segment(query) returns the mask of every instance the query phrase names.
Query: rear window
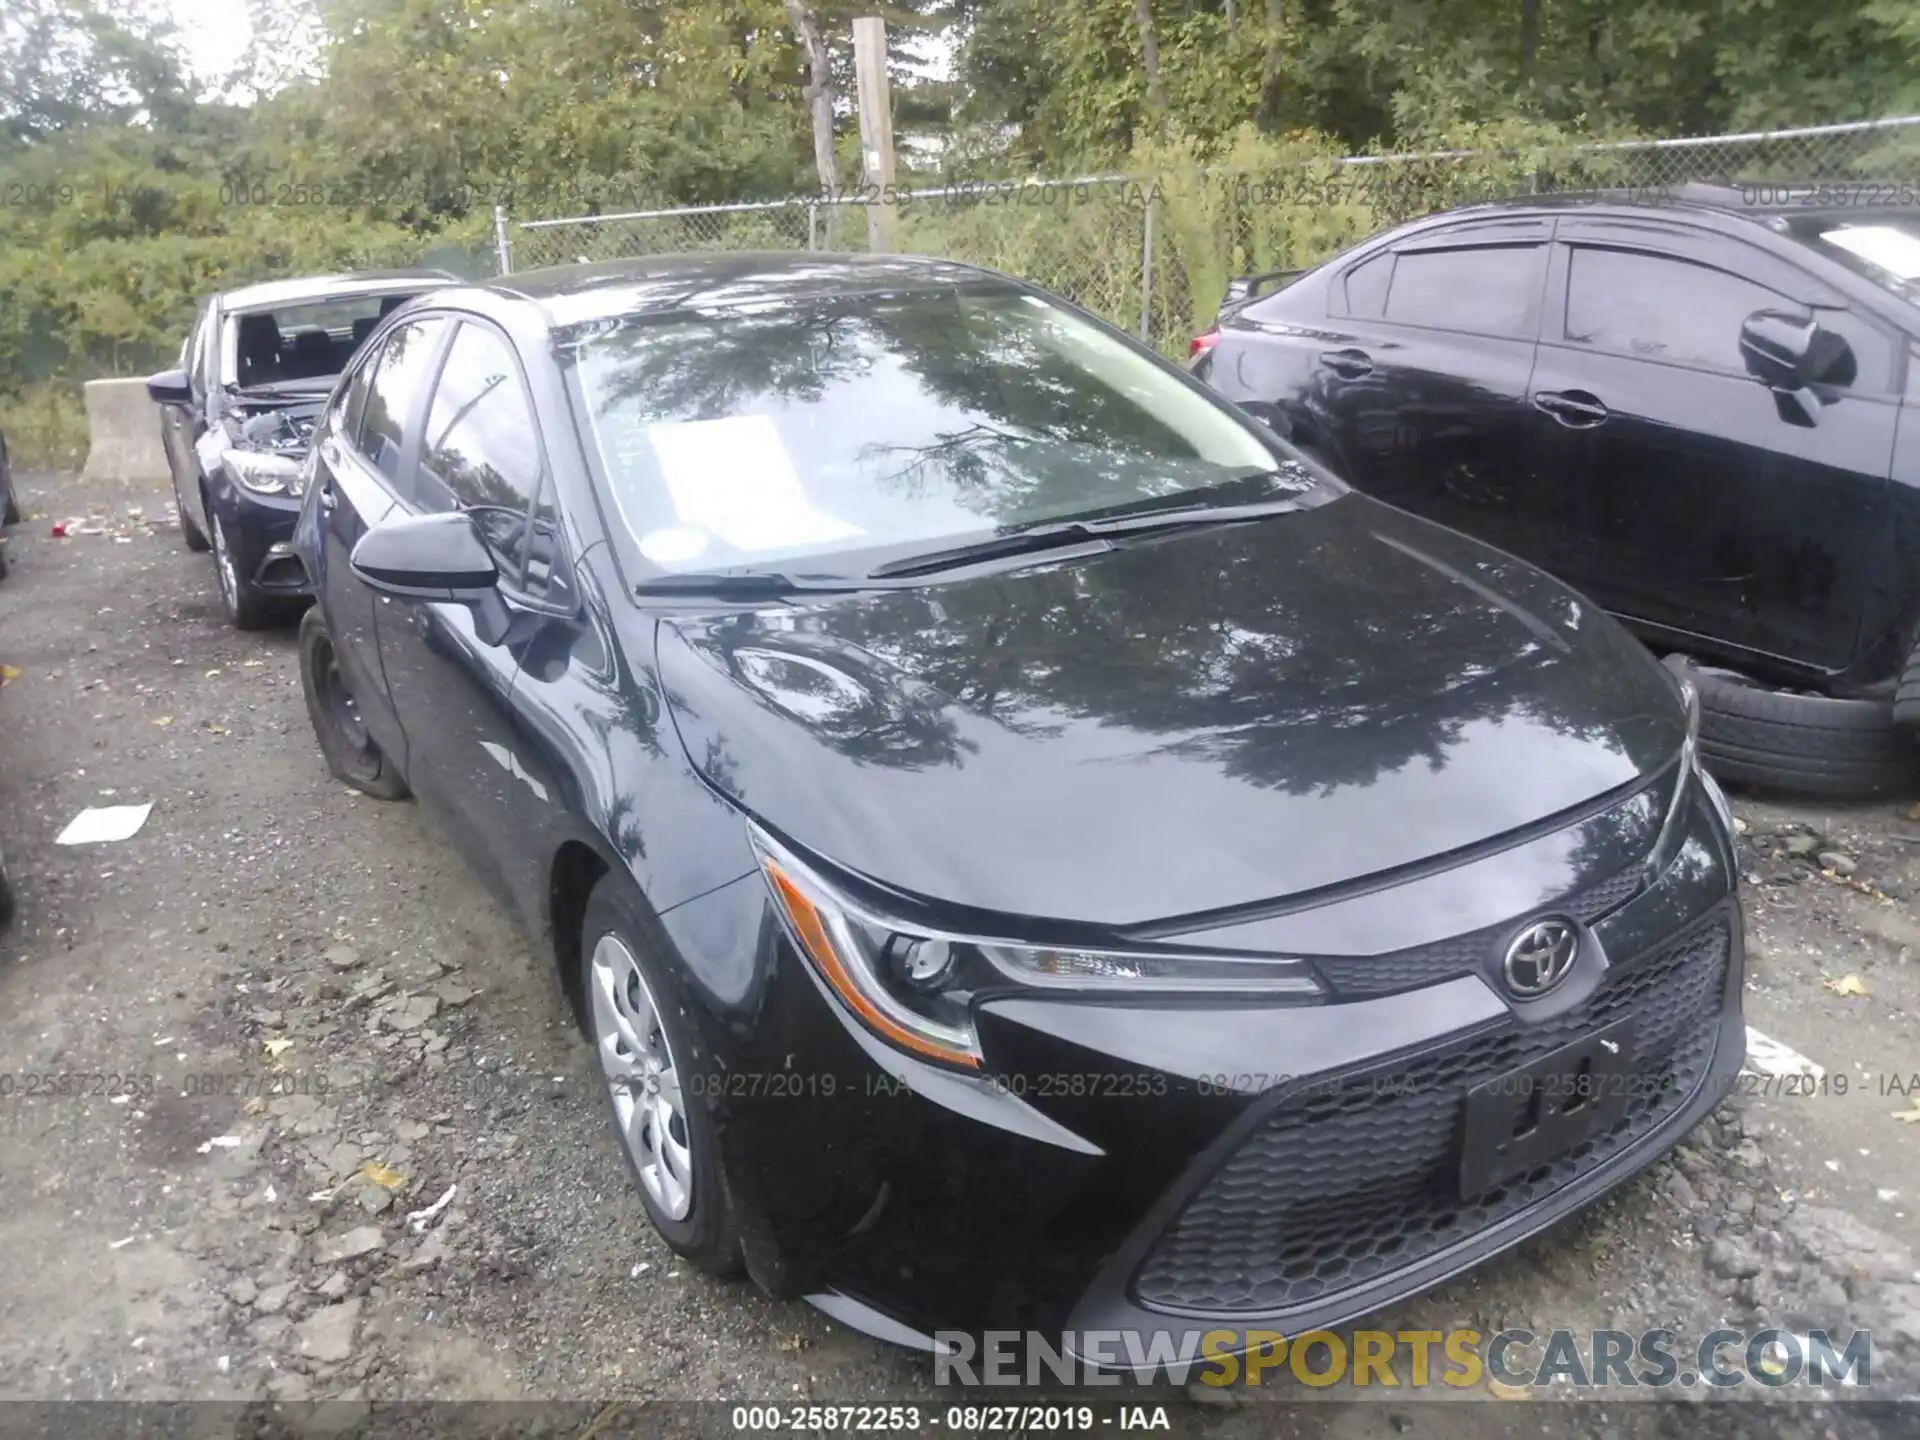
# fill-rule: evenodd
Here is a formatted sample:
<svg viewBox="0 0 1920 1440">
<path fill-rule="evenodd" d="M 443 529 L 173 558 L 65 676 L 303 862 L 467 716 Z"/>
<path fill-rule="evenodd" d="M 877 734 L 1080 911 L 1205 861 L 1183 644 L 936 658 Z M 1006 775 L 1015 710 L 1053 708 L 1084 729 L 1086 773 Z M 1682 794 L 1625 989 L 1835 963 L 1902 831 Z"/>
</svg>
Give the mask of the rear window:
<svg viewBox="0 0 1920 1440">
<path fill-rule="evenodd" d="M 385 292 L 339 296 L 269 308 L 230 311 L 226 313 L 221 348 L 221 383 L 247 386 L 322 379 L 339 375 L 381 318 L 421 292 Z"/>
<path fill-rule="evenodd" d="M 839 298 L 753 310 L 614 322 L 571 339 L 572 363 L 607 485 L 643 556 L 664 571 L 702 570 L 921 543 L 1099 511 L 1272 472 L 1282 463 L 1248 426 L 1164 364 L 1071 312 L 1029 294 L 1001 290 Z"/>
</svg>

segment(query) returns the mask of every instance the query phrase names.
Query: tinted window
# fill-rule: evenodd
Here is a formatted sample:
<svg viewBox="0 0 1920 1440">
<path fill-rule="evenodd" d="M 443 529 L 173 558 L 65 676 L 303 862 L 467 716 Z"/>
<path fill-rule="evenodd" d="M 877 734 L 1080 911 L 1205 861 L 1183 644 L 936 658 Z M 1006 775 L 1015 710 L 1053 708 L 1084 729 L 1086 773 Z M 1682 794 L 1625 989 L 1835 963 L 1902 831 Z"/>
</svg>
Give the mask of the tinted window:
<svg viewBox="0 0 1920 1440">
<path fill-rule="evenodd" d="M 454 337 L 430 405 L 416 503 L 427 509 L 459 508 L 471 511 L 504 569 L 517 578 L 528 513 L 540 473 L 540 452 L 534 420 L 526 401 L 511 348 L 496 332 L 480 324 L 462 323 Z"/>
<path fill-rule="evenodd" d="M 1772 308 L 1799 312 L 1799 307 L 1767 287 L 1720 270 L 1669 257 L 1629 251 L 1576 247 L 1571 253 L 1565 331 L 1568 340 L 1639 358 L 1745 373 L 1739 347 L 1741 323 L 1755 311 Z"/>
<path fill-rule="evenodd" d="M 1530 338 L 1534 335 L 1544 246 L 1532 245 L 1435 250 L 1403 251 L 1396 258 L 1384 313 L 1387 321 L 1481 334 Z"/>
<path fill-rule="evenodd" d="M 1256 481 L 1302 493 L 1320 482 L 1303 467 L 1286 465 L 1241 421 L 1171 368 L 1102 328 L 1037 296 L 983 287 L 922 293 L 841 297 L 593 325 L 560 340 L 572 357 L 601 472 L 642 554 L 664 570 L 702 570 L 802 555 L 938 548 L 942 540 L 1059 518 L 1082 516 Z"/>
<path fill-rule="evenodd" d="M 375 363 L 360 426 L 360 447 L 377 469 L 399 488 L 402 480 L 400 464 L 407 437 L 404 431 L 429 380 L 431 363 L 446 323 L 441 318 L 430 318 L 400 326 L 389 334 Z"/>
<path fill-rule="evenodd" d="M 1394 256 L 1389 252 L 1372 258 L 1346 272 L 1344 282 L 1349 315 L 1360 318 L 1380 318 L 1384 313 L 1389 281 L 1392 275 Z"/>
<path fill-rule="evenodd" d="M 378 362 L 378 354 L 370 355 L 355 370 L 345 385 L 333 399 L 329 420 L 336 433 L 344 437 L 351 443 L 358 443 L 359 432 L 371 379 Z"/>
</svg>

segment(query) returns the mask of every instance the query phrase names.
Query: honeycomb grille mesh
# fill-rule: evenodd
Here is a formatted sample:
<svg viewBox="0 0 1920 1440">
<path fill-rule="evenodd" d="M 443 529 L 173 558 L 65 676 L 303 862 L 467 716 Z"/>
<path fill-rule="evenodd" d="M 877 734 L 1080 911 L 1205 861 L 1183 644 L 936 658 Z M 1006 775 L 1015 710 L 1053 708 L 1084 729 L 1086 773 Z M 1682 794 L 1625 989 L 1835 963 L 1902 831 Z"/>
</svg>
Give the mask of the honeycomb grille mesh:
<svg viewBox="0 0 1920 1440">
<path fill-rule="evenodd" d="M 1342 999 L 1371 998 L 1439 983 L 1479 971 L 1494 960 L 1496 948 L 1514 928 L 1510 922 L 1421 946 L 1370 956 L 1313 957 L 1312 962 L 1327 985 Z M 1569 914 L 1584 924 L 1591 924 L 1624 904 L 1645 886 L 1647 874 L 1645 867 L 1637 865 L 1541 909 Z"/>
<path fill-rule="evenodd" d="M 1698 1087 L 1711 1062 L 1730 950 L 1729 927 L 1722 920 L 1623 969 L 1584 1004 L 1551 1022 L 1524 1028 L 1513 1022 L 1445 1052 L 1420 1056 L 1392 1072 L 1319 1087 L 1286 1102 L 1241 1145 L 1191 1201 L 1138 1269 L 1133 1293 L 1148 1308 L 1171 1312 L 1270 1314 L 1294 1309 L 1408 1266 L 1517 1212 L 1600 1166 L 1655 1128 Z M 1620 1119 L 1565 1154 L 1476 1198 L 1461 1200 L 1457 1182 L 1457 1133 L 1466 1090 L 1614 1022 L 1631 1019 L 1633 1095 Z"/>
</svg>

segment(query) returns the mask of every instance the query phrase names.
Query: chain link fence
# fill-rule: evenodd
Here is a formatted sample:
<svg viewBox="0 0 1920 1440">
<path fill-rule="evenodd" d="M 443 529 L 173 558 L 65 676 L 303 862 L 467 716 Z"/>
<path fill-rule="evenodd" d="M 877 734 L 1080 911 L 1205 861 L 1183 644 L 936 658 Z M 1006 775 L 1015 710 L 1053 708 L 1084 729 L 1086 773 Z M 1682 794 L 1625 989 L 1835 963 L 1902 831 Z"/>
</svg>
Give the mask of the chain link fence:
<svg viewBox="0 0 1920 1440">
<path fill-rule="evenodd" d="M 1533 194 L 1599 190 L 1643 200 L 1672 199 L 1684 185 L 1724 186 L 1723 202 L 1772 207 L 1786 204 L 1920 204 L 1920 115 L 1876 121 L 1734 135 L 1566 146 L 1308 158 L 1265 169 L 1226 168 L 902 189 L 891 195 L 900 250 L 981 264 L 1031 279 L 1176 355 L 1213 318 L 1230 277 L 1308 266 L 1385 227 L 1461 205 Z M 496 258 L 501 270 L 702 250 L 867 248 L 866 206 L 858 199 L 803 198 L 513 222 L 496 213 Z"/>
</svg>

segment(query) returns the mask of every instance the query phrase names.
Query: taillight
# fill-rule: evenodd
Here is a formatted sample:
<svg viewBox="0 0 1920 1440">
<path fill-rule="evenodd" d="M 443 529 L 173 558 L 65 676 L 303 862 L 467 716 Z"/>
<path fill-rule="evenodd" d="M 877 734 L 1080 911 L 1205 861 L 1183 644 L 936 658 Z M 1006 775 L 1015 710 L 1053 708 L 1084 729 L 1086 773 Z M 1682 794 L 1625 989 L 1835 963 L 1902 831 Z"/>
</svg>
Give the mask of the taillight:
<svg viewBox="0 0 1920 1440">
<path fill-rule="evenodd" d="M 1190 342 L 1189 359 L 1214 349 L 1220 337 L 1218 328 L 1216 327 L 1193 337 Z"/>
</svg>

